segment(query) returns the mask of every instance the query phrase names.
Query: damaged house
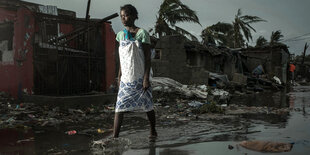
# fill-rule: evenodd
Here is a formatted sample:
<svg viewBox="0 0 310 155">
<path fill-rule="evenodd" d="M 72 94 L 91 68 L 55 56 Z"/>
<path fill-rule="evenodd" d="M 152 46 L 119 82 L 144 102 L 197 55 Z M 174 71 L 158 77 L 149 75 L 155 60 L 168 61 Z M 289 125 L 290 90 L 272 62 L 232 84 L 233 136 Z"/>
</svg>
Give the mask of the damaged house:
<svg viewBox="0 0 310 155">
<path fill-rule="evenodd" d="M 201 84 L 208 84 L 208 72 L 202 67 L 193 63 L 188 62 L 189 58 L 190 59 L 186 53 L 185 45 L 186 41 L 183 37 L 178 35 L 173 36 L 164 36 L 159 40 L 157 42 L 155 48 L 155 57 L 152 61 L 152 68 L 155 76 L 160 77 L 168 77 L 173 79 L 184 84 L 194 84 L 192 83 Z"/>
<path fill-rule="evenodd" d="M 60 9 L 55 6 L 45 6 L 17 0 L 1 0 L 0 5 L 0 90 L 8 93 L 15 97 L 20 97 L 24 94 L 49 95 L 61 96 L 86 94 L 92 91 L 104 92 L 114 84 L 116 75 L 115 70 L 115 34 L 112 29 L 111 24 L 107 21 L 117 16 L 117 14 L 112 15 L 100 20 L 91 19 L 87 21 L 83 19 L 76 18 L 76 12 Z"/>
<path fill-rule="evenodd" d="M 155 49 L 155 59 L 152 60 L 152 66 L 154 71 L 154 75 L 157 76 L 168 77 L 185 84 L 206 84 L 215 78 L 219 78 L 223 81 L 231 81 L 237 84 L 247 85 L 247 76 L 251 76 L 252 72 L 257 66 L 262 65 L 264 69 L 264 73 L 270 78 L 274 76 L 278 77 L 282 82 L 286 83 L 288 72 L 287 66 L 290 59 L 289 51 L 285 45 L 270 46 L 253 48 L 236 49 L 232 49 L 224 47 L 202 45 L 197 42 L 188 41 L 182 36 L 175 35 L 173 36 L 164 36 L 158 40 Z"/>
<path fill-rule="evenodd" d="M 160 39 L 157 43 L 155 48 L 156 50 L 155 59 L 152 60 L 152 65 L 154 72 L 154 76 L 162 76 L 171 78 L 185 84 L 208 84 L 209 76 L 213 76 L 213 72 L 222 75 L 226 74 L 227 75 L 226 79 L 232 80 L 235 73 L 243 73 L 242 68 L 240 53 L 237 51 L 233 51 L 227 48 L 223 48 L 210 46 L 204 46 L 197 42 L 193 42 L 186 40 L 184 37 L 177 35 L 173 36 L 165 36 Z"/>
<path fill-rule="evenodd" d="M 287 83 L 288 70 L 288 66 L 290 59 L 290 54 L 286 45 L 278 45 L 276 46 L 268 46 L 251 48 L 243 49 L 241 50 L 243 57 L 243 62 L 247 68 L 248 72 L 252 72 L 257 66 L 262 65 L 265 74 L 266 74 L 271 78 L 274 76 L 278 77 L 281 81 L 282 82 Z"/>
</svg>

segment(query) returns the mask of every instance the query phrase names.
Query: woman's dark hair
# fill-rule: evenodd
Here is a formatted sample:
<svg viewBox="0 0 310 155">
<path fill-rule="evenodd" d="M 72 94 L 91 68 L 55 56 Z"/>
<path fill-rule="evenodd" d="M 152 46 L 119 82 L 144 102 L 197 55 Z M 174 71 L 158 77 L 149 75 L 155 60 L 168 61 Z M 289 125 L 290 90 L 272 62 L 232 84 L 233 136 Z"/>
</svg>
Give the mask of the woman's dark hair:
<svg viewBox="0 0 310 155">
<path fill-rule="evenodd" d="M 130 4 L 127 4 L 125 5 L 121 7 L 120 6 L 120 10 L 123 10 L 130 15 L 135 16 L 137 20 L 138 18 L 138 14 L 137 10 L 134 6 Z"/>
</svg>

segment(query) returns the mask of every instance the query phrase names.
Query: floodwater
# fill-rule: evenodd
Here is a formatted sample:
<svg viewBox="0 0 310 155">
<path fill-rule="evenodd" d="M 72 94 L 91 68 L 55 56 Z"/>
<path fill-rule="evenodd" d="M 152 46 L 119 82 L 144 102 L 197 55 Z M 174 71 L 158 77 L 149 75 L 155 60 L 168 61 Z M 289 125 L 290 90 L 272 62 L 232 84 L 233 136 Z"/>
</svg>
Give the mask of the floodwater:
<svg viewBox="0 0 310 155">
<path fill-rule="evenodd" d="M 289 93 L 281 92 L 256 95 L 238 99 L 239 104 L 250 106 L 258 105 L 264 107 L 266 112 L 253 112 L 253 110 L 232 115 L 208 114 L 199 115 L 196 119 L 192 120 L 183 117 L 173 119 L 162 117 L 157 120 L 157 128 L 159 136 L 155 142 L 150 142 L 148 138 L 149 132 L 149 126 L 145 114 L 127 114 L 124 119 L 119 141 L 116 147 L 107 145 L 103 148 L 94 147 L 91 142 L 102 139 L 109 140 L 110 131 L 104 134 L 83 134 L 69 135 L 63 134 L 66 130 L 64 126 L 55 127 L 42 131 L 38 129 L 26 129 L 22 128 L 0 130 L 0 155 L 5 154 L 112 154 L 135 155 L 139 154 L 152 155 L 200 155 L 210 154 L 225 155 L 230 154 L 234 155 L 247 154 L 269 154 L 249 150 L 237 145 L 244 140 L 255 140 L 294 143 L 292 150 L 281 154 L 310 154 L 310 86 L 297 86 Z M 280 111 L 272 112 L 268 109 L 285 109 Z M 70 127 L 78 129 L 81 124 L 77 124 Z M 97 123 L 102 125 L 102 122 Z"/>
</svg>

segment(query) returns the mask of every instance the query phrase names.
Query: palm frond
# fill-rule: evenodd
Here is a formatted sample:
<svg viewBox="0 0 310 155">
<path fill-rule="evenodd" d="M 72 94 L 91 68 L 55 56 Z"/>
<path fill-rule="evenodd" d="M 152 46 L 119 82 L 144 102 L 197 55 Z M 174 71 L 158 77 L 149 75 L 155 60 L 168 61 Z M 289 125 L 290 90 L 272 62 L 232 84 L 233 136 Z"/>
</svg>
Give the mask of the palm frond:
<svg viewBox="0 0 310 155">
<path fill-rule="evenodd" d="M 198 39 L 193 35 L 189 32 L 177 26 L 175 26 L 175 32 L 178 34 L 180 34 L 190 38 L 192 41 L 198 41 Z"/>
<path fill-rule="evenodd" d="M 170 7 L 164 12 L 161 12 L 162 17 L 166 20 L 173 25 L 179 22 L 184 22 L 184 21 L 188 22 L 192 22 L 200 24 L 198 16 L 197 16 L 195 11 L 192 10 L 187 7 L 183 7 L 175 4 Z M 181 20 L 184 19 L 186 20 Z"/>
<path fill-rule="evenodd" d="M 245 25 L 255 32 L 257 31 L 248 23 L 244 23 Z"/>
<path fill-rule="evenodd" d="M 234 29 L 234 38 L 235 46 L 242 46 L 243 43 L 240 42 L 244 42 L 243 37 L 247 40 L 247 41 L 252 40 L 252 36 L 251 31 L 257 32 L 256 31 L 251 25 L 251 24 L 259 22 L 265 22 L 267 21 L 257 16 L 242 15 L 241 9 L 238 9 L 238 11 L 236 15 L 235 14 L 235 19 L 233 23 Z M 241 32 L 242 30 L 242 34 Z"/>
<path fill-rule="evenodd" d="M 263 22 L 267 22 L 267 21 L 257 16 L 253 16 L 246 15 L 242 16 L 239 18 L 247 23 L 252 23 Z"/>
<path fill-rule="evenodd" d="M 233 25 L 229 23 L 225 23 L 219 22 L 218 23 L 213 25 L 209 27 L 208 28 L 213 31 L 218 32 L 226 33 L 232 30 L 233 29 Z"/>
<path fill-rule="evenodd" d="M 263 36 L 259 36 L 259 37 L 256 41 L 256 47 L 261 47 L 267 45 L 267 41 Z"/>
<path fill-rule="evenodd" d="M 169 23 L 170 24 L 173 26 L 177 23 L 186 22 L 191 22 L 200 24 L 199 21 L 196 20 L 190 17 L 182 16 L 172 16 L 174 15 L 170 16 L 169 18 L 173 18 L 173 20 L 167 20 Z"/>
<path fill-rule="evenodd" d="M 175 26 L 177 25 L 175 24 L 182 22 L 187 22 L 196 23 L 200 25 L 199 19 L 195 11 L 192 10 L 187 6 L 182 3 L 181 0 L 163 0 L 163 2 L 160 6 L 160 8 L 158 12 L 158 16 L 155 27 L 155 33 L 160 37 L 163 35 L 167 35 L 175 33 L 179 33 L 179 32 L 190 37 L 191 38 L 198 39 L 194 36 L 191 36 L 187 34 L 185 30 Z"/>
<path fill-rule="evenodd" d="M 239 8 L 236 16 L 238 17 L 242 15 L 242 12 L 240 8 Z"/>
<path fill-rule="evenodd" d="M 203 45 L 204 44 L 216 44 L 216 43 L 223 46 L 233 47 L 233 40 L 234 28 L 232 24 L 228 23 L 219 22 L 217 23 L 205 28 L 202 32 L 201 35 Z"/>
<path fill-rule="evenodd" d="M 280 30 L 278 30 L 274 32 L 273 30 L 271 36 L 270 41 L 271 46 L 272 45 L 276 43 L 279 43 L 281 40 L 281 38 L 285 37 L 282 35 Z"/>
<path fill-rule="evenodd" d="M 244 35 L 248 42 L 251 38 L 252 41 L 252 36 L 250 30 L 245 24 L 241 24 L 240 26 L 242 31 Z"/>
</svg>

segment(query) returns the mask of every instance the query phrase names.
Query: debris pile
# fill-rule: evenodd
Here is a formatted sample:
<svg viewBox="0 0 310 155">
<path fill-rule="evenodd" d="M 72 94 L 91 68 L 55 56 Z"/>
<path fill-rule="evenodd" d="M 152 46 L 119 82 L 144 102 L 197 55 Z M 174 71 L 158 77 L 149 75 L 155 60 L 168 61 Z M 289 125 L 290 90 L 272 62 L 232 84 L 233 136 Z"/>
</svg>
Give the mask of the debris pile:
<svg viewBox="0 0 310 155">
<path fill-rule="evenodd" d="M 206 99 L 208 95 L 207 88 L 207 86 L 205 85 L 193 86 L 184 85 L 172 79 L 165 77 L 154 77 L 152 80 L 153 91 L 157 91 L 165 93 L 169 93 L 174 92 L 178 94 L 179 95 L 183 95 L 183 96 L 188 98 L 195 97 Z"/>
<path fill-rule="evenodd" d="M 9 128 L 14 128 L 17 126 L 23 126 L 26 128 L 41 128 L 56 127 L 62 124 L 72 124 L 85 123 L 85 126 L 81 127 L 82 131 L 86 128 L 88 129 L 91 128 L 92 130 L 87 133 L 83 132 L 77 132 L 73 129 L 68 129 L 63 132 L 70 135 L 79 134 L 90 134 L 88 133 L 96 134 L 103 133 L 101 130 L 97 132 L 98 128 L 106 127 L 106 131 L 110 131 L 109 129 L 111 125 L 113 123 L 111 119 L 107 119 L 113 115 L 113 110 L 109 109 L 108 105 L 103 105 L 96 107 L 91 105 L 82 109 L 70 109 L 72 108 L 65 109 L 60 107 L 53 107 L 46 105 L 40 105 L 32 103 L 26 103 L 22 102 L 18 103 L 6 96 L 1 95 L 0 100 L 0 109 L 1 113 L 0 120 L 0 129 Z M 92 125 L 99 121 L 105 122 L 110 125 L 102 126 L 94 126 Z M 74 131 L 68 133 L 65 131 Z"/>
</svg>

